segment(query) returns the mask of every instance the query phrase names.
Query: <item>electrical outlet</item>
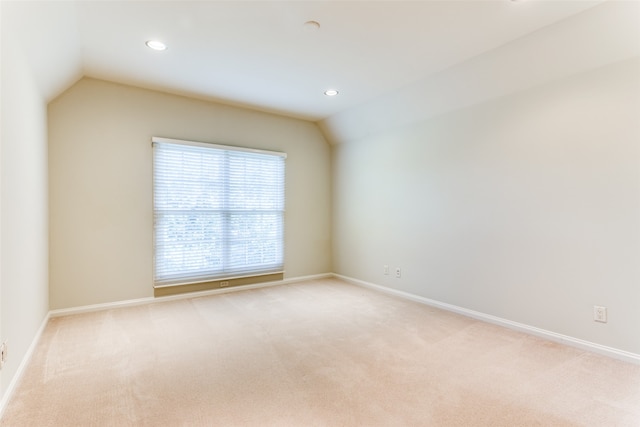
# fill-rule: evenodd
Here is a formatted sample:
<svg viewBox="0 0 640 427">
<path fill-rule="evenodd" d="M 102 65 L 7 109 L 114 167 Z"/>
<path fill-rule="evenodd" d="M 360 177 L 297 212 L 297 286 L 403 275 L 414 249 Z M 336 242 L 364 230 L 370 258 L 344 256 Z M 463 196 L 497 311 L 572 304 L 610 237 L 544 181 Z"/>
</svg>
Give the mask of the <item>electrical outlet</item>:
<svg viewBox="0 0 640 427">
<path fill-rule="evenodd" d="M 7 345 L 6 341 L 1 343 L 0 346 L 0 368 L 1 370 L 3 366 L 7 359 Z"/>
<path fill-rule="evenodd" d="M 228 287 L 229 285 L 229 281 L 221 281 L 220 284 L 221 289 L 223 287 Z"/>
<path fill-rule="evenodd" d="M 395 272 L 395 277 L 397 278 L 401 278 L 401 271 L 400 267 L 396 267 Z"/>
<path fill-rule="evenodd" d="M 594 306 L 593 309 L 594 321 L 603 323 L 607 323 L 607 308 L 603 306 Z"/>
<path fill-rule="evenodd" d="M 384 265 L 384 275 L 389 275 L 389 267 L 388 265 Z"/>
</svg>

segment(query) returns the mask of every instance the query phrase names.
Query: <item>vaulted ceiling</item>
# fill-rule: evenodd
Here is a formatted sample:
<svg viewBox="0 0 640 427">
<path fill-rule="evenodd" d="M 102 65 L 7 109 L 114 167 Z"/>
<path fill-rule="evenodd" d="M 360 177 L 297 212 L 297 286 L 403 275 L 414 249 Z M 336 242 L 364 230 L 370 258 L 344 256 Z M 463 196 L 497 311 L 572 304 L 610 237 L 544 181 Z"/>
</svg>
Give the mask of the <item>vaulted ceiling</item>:
<svg viewBox="0 0 640 427">
<path fill-rule="evenodd" d="M 16 1 L 2 1 L 3 37 L 18 37 L 45 97 L 50 101 L 83 75 L 320 122 L 323 128 L 335 140 L 355 138 L 363 133 L 362 127 L 377 123 L 379 114 L 402 121 L 421 111 L 441 111 L 527 87 L 543 81 L 640 54 L 640 9 L 637 2 L 591 0 L 557 1 L 539 0 L 345 1 Z M 163 51 L 152 51 L 144 43 L 152 39 L 162 40 L 169 47 Z M 340 91 L 334 98 L 323 94 L 330 88 Z M 396 108 L 389 114 L 382 111 L 386 105 Z"/>
</svg>

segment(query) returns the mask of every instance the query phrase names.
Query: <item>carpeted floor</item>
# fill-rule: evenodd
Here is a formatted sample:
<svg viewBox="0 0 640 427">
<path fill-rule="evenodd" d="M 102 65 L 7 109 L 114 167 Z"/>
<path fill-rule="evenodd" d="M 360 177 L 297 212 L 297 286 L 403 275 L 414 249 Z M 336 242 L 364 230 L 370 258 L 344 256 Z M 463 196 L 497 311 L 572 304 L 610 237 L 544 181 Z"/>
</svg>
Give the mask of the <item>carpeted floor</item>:
<svg viewBox="0 0 640 427">
<path fill-rule="evenodd" d="M 23 379 L 0 422 L 2 426 L 493 426 L 640 426 L 640 366 L 615 360 L 330 279 L 62 317 L 51 319 Z"/>
</svg>

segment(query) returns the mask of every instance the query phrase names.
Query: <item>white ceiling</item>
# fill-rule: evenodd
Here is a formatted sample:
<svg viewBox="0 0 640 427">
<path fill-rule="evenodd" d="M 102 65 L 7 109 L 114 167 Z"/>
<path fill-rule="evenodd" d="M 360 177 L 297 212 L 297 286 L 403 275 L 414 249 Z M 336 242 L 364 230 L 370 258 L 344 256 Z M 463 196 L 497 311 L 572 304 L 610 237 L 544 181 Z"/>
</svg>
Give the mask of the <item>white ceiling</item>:
<svg viewBox="0 0 640 427">
<path fill-rule="evenodd" d="M 322 120 L 413 84 L 597 5 L 601 0 L 546 1 L 542 0 L 346 1 L 152 1 L 83 1 L 3 2 L 3 25 L 8 21 L 14 35 L 20 34 L 31 63 L 35 64 L 43 92 L 49 98 L 57 95 L 82 75 L 257 109 L 315 121 Z M 160 39 L 170 47 L 164 52 L 151 51 L 143 44 L 150 39 Z M 311 19 L 321 24 L 319 31 L 310 31 L 303 24 Z M 338 88 L 340 95 L 331 99 L 322 94 L 328 88 Z"/>
</svg>

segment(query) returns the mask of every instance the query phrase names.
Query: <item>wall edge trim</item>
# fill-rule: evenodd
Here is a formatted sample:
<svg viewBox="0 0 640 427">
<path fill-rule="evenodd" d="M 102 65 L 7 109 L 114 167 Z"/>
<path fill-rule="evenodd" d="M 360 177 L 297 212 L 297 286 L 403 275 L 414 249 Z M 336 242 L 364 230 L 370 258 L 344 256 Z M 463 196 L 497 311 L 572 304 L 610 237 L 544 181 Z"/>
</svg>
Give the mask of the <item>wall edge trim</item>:
<svg viewBox="0 0 640 427">
<path fill-rule="evenodd" d="M 320 274 L 288 278 L 278 281 L 270 282 L 227 288 L 181 294 L 161 297 L 151 297 L 97 304 L 62 309 L 50 310 L 45 316 L 18 368 L 9 385 L 3 394 L 0 399 L 0 420 L 22 377 L 41 338 L 42 334 L 50 319 L 52 318 L 103 310 L 142 305 L 175 300 L 199 297 L 240 291 L 315 280 L 333 277 L 333 273 L 323 273 Z"/>
<path fill-rule="evenodd" d="M 334 273 L 333 277 L 343 280 L 349 283 L 371 289 L 430 306 L 439 308 L 465 316 L 542 338 L 558 343 L 635 364 L 640 365 L 640 354 L 634 353 L 565 335 L 517 322 L 450 304 L 431 299 L 403 291 L 386 287 L 350 277 Z"/>
<path fill-rule="evenodd" d="M 68 308 L 51 310 L 49 314 L 51 318 L 111 309 L 143 305 L 169 301 L 199 297 L 240 291 L 268 287 L 320 279 L 324 278 L 333 277 L 333 273 L 325 273 L 321 274 L 287 278 L 282 280 L 246 285 L 224 288 L 184 293 L 180 294 L 156 297 L 149 297 L 112 302 L 88 305 Z"/>
<path fill-rule="evenodd" d="M 40 340 L 46 326 L 50 318 L 50 312 L 47 312 L 28 349 L 22 359 L 16 371 L 7 388 L 1 397 L 0 402 L 0 420 L 1 420 L 5 410 L 24 374 L 35 350 Z"/>
</svg>

